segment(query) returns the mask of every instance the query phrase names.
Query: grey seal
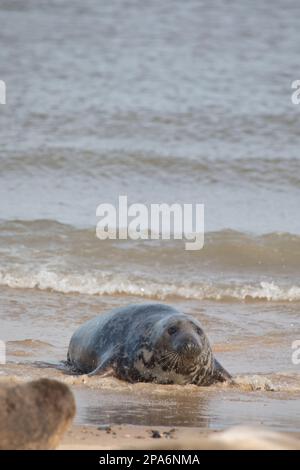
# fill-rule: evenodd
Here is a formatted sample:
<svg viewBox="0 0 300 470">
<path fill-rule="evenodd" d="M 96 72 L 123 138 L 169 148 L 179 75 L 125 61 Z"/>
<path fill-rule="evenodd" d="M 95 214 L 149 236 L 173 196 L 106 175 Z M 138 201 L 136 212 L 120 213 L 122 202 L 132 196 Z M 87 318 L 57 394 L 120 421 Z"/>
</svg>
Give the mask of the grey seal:
<svg viewBox="0 0 300 470">
<path fill-rule="evenodd" d="M 155 303 L 138 304 L 116 309 L 87 321 L 75 331 L 71 339 L 68 351 L 68 363 L 79 372 L 91 375 L 113 375 L 129 382 L 152 382 L 162 384 L 187 384 L 206 385 L 231 380 L 231 376 L 214 357 L 210 344 L 199 322 L 193 317 L 183 313 L 168 305 Z"/>
</svg>

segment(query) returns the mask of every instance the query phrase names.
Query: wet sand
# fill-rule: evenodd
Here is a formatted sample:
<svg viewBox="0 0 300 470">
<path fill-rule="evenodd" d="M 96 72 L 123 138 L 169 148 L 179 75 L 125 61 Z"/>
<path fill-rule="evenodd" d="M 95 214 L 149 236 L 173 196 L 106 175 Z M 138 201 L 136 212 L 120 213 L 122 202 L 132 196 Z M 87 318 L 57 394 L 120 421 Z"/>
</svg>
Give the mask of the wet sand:
<svg viewBox="0 0 300 470">
<path fill-rule="evenodd" d="M 263 428 L 256 428 L 233 429 L 225 433 L 197 428 L 184 427 L 176 428 L 121 425 L 122 426 L 104 426 L 99 428 L 91 426 L 73 426 L 66 434 L 58 450 L 131 450 L 135 449 L 150 450 L 173 450 L 177 449 L 188 450 L 203 450 L 256 449 L 260 450 L 265 449 L 273 450 L 290 449 L 300 449 L 300 433 L 273 433 Z"/>
<path fill-rule="evenodd" d="M 238 425 L 266 426 L 272 430 L 288 432 L 297 432 L 299 428 L 299 383 L 296 376 L 293 380 L 289 377 L 283 375 L 275 380 L 262 375 L 236 377 L 238 384 L 234 386 L 220 384 L 209 387 L 185 386 L 164 386 L 152 384 L 129 384 L 114 378 L 106 378 L 69 375 L 62 371 L 51 368 L 34 367 L 30 364 L 24 365 L 9 364 L 1 367 L 0 383 L 12 383 L 39 378 L 45 376 L 61 381 L 70 386 L 75 396 L 77 405 L 77 413 L 74 425 L 79 426 L 90 426 L 94 429 L 104 426 L 131 426 L 192 428 L 197 427 L 200 431 L 219 430 Z"/>
<path fill-rule="evenodd" d="M 218 359 L 234 376 L 238 383 L 237 387 L 230 387 L 222 384 L 210 387 L 181 386 L 164 386 L 152 384 L 129 384 L 116 379 L 70 375 L 61 362 L 66 359 L 69 340 L 76 328 L 87 319 L 117 306 L 142 301 L 134 296 L 99 296 L 67 294 L 35 290 L 1 288 L 1 339 L 6 342 L 7 365 L 0 365 L 0 378 L 7 381 L 36 379 L 46 377 L 60 380 L 72 387 L 77 403 L 76 425 L 114 425 L 192 427 L 214 430 L 218 430 L 237 425 L 263 425 L 275 430 L 285 432 L 298 432 L 300 428 L 299 398 L 300 394 L 299 367 L 291 362 L 291 343 L 299 334 L 297 303 L 263 302 L 230 303 L 172 299 L 169 303 L 198 318 L 203 325 Z"/>
<path fill-rule="evenodd" d="M 186 428 L 154 427 L 142 426 L 122 425 L 95 427 L 97 426 L 84 426 L 74 425 L 66 434 L 59 448 L 60 450 L 71 449 L 83 449 L 90 450 L 95 449 L 99 450 L 128 449 L 150 449 L 159 446 L 168 448 L 177 447 L 184 442 L 188 443 L 192 436 L 197 436 L 201 439 L 208 436 L 212 431 L 207 430 L 205 431 L 198 428 Z"/>
</svg>

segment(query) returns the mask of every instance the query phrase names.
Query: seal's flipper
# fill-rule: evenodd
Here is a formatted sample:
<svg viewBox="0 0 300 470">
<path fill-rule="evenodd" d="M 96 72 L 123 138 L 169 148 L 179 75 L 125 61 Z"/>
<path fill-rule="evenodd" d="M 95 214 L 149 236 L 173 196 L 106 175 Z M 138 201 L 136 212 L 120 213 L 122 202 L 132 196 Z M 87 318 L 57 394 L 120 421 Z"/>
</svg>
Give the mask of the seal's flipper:
<svg viewBox="0 0 300 470">
<path fill-rule="evenodd" d="M 119 346 L 114 346 L 111 350 L 107 351 L 103 357 L 102 356 L 102 360 L 95 370 L 91 371 L 88 375 L 88 376 L 101 375 L 102 377 L 106 377 L 111 376 L 115 374 L 113 366 L 115 362 L 116 356 L 119 350 Z"/>
<path fill-rule="evenodd" d="M 98 375 L 104 377 L 112 376 L 114 374 L 113 365 L 114 359 L 111 357 L 102 360 L 98 366 L 94 370 L 89 373 L 88 372 L 88 376 L 93 376 Z"/>
<path fill-rule="evenodd" d="M 226 371 L 216 359 L 214 359 L 214 367 L 213 376 L 216 381 L 223 382 L 228 381 L 233 382 L 232 376 Z"/>
<path fill-rule="evenodd" d="M 111 366 L 107 366 L 100 364 L 96 369 L 88 374 L 87 374 L 89 377 L 97 375 L 101 376 L 102 378 L 114 376 L 114 371 L 112 367 Z"/>
</svg>

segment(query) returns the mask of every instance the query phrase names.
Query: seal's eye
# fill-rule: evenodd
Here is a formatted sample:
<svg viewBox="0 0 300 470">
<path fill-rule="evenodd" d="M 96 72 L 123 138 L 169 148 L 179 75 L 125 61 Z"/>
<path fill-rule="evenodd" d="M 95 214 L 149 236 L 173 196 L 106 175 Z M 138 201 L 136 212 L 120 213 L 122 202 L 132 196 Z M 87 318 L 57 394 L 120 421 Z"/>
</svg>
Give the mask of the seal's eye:
<svg viewBox="0 0 300 470">
<path fill-rule="evenodd" d="M 169 326 L 168 331 L 169 335 L 173 335 L 177 333 L 178 329 L 177 326 L 174 325 L 170 327 Z"/>
<path fill-rule="evenodd" d="M 196 327 L 196 332 L 200 335 L 204 334 L 203 333 L 202 329 L 200 327 Z"/>
</svg>

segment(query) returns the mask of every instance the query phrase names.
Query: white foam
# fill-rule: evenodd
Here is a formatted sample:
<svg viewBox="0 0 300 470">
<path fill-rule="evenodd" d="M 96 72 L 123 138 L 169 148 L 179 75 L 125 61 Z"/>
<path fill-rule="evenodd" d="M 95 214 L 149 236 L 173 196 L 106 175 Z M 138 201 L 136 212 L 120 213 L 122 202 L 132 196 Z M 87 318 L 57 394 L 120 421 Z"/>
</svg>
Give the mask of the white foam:
<svg viewBox="0 0 300 470">
<path fill-rule="evenodd" d="M 77 293 L 91 295 L 117 295 L 117 294 L 138 296 L 163 300 L 173 296 L 188 299 L 204 299 L 217 301 L 230 300 L 236 300 L 295 301 L 300 301 L 300 286 L 280 286 L 272 282 L 261 282 L 257 284 L 242 285 L 232 284 L 227 285 L 223 284 L 202 283 L 184 284 L 160 283 L 150 280 L 146 280 L 119 274 L 101 273 L 97 274 L 67 274 L 44 270 L 36 272 L 21 271 L 5 272 L 0 270 L 0 285 L 15 288 L 49 290 L 65 293 Z"/>
</svg>

